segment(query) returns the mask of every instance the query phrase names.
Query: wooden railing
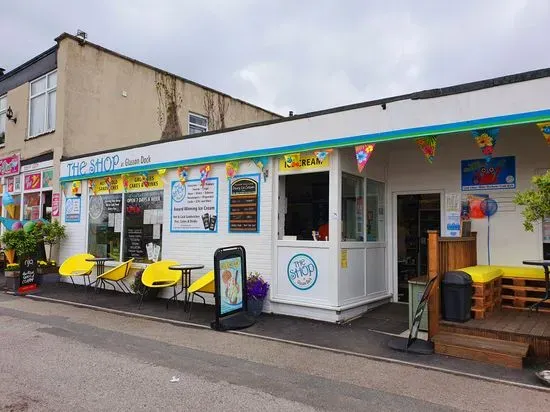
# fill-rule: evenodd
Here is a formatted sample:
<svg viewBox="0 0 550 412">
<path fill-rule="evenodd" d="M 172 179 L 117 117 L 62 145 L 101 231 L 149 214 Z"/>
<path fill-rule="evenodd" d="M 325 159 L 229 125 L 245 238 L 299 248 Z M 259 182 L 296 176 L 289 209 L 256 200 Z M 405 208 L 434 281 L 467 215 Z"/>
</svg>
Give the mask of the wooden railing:
<svg viewBox="0 0 550 412">
<path fill-rule="evenodd" d="M 477 240 L 476 233 L 472 232 L 471 236 L 450 238 L 446 237 L 439 237 L 438 231 L 428 231 L 428 275 L 430 279 L 435 277 L 436 281 L 431 292 L 428 304 L 428 314 L 429 318 L 428 327 L 428 334 L 430 339 L 438 332 L 441 313 L 440 306 L 440 278 L 445 272 L 471 266 L 477 265 Z"/>
</svg>

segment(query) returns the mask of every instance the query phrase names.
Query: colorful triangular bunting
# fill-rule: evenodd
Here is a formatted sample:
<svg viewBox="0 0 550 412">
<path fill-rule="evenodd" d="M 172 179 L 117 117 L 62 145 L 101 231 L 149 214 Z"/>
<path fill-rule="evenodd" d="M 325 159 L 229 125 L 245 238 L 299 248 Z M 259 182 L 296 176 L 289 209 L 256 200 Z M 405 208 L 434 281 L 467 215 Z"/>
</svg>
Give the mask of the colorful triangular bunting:
<svg viewBox="0 0 550 412">
<path fill-rule="evenodd" d="M 416 142 L 420 148 L 429 163 L 432 163 L 436 152 L 437 142 L 437 136 L 429 136 L 425 137 L 416 139 Z"/>
<path fill-rule="evenodd" d="M 366 144 L 355 146 L 356 158 L 359 172 L 360 174 L 369 160 L 375 148 L 375 143 L 371 144 Z"/>
<path fill-rule="evenodd" d="M 489 129 L 472 130 L 472 134 L 478 146 L 481 150 L 485 157 L 487 162 L 491 161 L 494 151 L 494 147 L 497 141 L 498 136 L 499 132 L 499 128 L 493 128 Z"/>
<path fill-rule="evenodd" d="M 537 125 L 539 128 L 548 145 L 550 145 L 550 122 L 545 122 L 543 123 L 537 123 Z"/>
</svg>

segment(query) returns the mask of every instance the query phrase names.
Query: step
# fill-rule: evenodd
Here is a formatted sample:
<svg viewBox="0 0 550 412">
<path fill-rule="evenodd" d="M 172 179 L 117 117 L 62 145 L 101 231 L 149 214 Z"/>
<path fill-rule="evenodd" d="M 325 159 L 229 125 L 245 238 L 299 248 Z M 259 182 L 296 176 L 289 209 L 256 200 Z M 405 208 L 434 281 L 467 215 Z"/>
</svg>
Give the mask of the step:
<svg viewBox="0 0 550 412">
<path fill-rule="evenodd" d="M 467 335 L 443 332 L 436 335 L 433 339 L 436 353 L 494 364 L 512 368 L 523 368 L 523 358 L 526 357 L 529 349 L 529 344 Z"/>
</svg>

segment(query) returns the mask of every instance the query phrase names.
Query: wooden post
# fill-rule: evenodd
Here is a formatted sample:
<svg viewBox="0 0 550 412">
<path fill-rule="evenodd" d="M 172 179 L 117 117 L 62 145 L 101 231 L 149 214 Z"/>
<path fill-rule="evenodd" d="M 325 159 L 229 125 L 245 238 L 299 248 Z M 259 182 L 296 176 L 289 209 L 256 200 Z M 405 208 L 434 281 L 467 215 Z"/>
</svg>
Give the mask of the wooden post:
<svg viewBox="0 0 550 412">
<path fill-rule="evenodd" d="M 429 279 L 436 278 L 436 280 L 430 294 L 428 302 L 428 338 L 430 339 L 437 334 L 439 328 L 440 310 L 440 289 L 439 266 L 439 238 L 438 231 L 429 230 L 428 233 L 428 275 Z"/>
</svg>

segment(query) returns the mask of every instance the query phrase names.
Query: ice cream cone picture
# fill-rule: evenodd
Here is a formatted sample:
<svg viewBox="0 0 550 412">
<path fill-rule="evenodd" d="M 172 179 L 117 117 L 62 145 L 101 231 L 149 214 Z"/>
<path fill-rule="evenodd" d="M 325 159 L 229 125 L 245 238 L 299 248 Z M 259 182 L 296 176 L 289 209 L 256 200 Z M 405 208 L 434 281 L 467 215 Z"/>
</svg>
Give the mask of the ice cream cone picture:
<svg viewBox="0 0 550 412">
<path fill-rule="evenodd" d="M 15 203 L 13 197 L 8 192 L 4 192 L 2 195 L 2 204 L 6 209 L 10 218 L 14 219 L 15 209 Z"/>
<path fill-rule="evenodd" d="M 8 205 L 5 207 L 7 211 L 10 218 L 14 219 L 15 217 L 15 205 L 13 204 L 9 205 Z"/>
</svg>

